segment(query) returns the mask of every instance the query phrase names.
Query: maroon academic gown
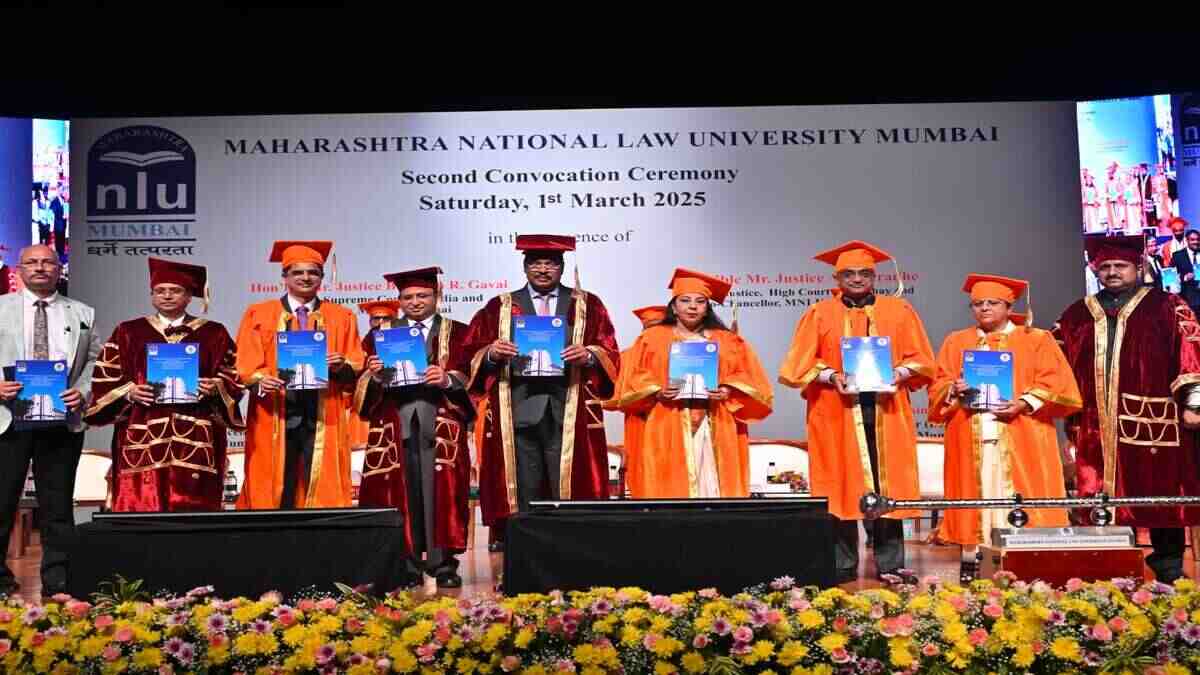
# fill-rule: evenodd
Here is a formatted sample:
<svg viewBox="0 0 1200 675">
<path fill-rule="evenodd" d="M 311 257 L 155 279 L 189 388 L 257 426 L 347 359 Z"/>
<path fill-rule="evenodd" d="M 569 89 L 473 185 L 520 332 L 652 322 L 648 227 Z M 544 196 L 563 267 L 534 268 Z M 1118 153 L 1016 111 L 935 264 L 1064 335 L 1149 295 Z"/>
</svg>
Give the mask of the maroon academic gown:
<svg viewBox="0 0 1200 675">
<path fill-rule="evenodd" d="M 461 384 L 458 388 L 441 391 L 438 400 L 434 444 L 436 450 L 433 504 L 433 545 L 454 554 L 465 551 L 469 519 L 470 461 L 467 426 L 474 417 L 474 409 L 465 389 L 467 378 L 465 364 L 469 363 L 469 353 L 465 349 L 468 328 L 465 324 L 439 316 L 436 328 L 427 346 L 427 362 L 440 366 Z M 369 428 L 359 495 L 359 505 L 363 507 L 395 507 L 404 515 L 407 550 L 414 555 L 424 549 L 424 542 L 414 542 L 409 516 L 406 456 L 400 411 L 404 395 L 404 390 L 383 388 L 365 369 L 355 390 L 354 409 L 367 422 Z M 363 350 L 369 356 L 376 354 L 373 330 L 363 340 Z M 402 327 L 404 320 L 387 320 L 381 325 L 382 329 Z"/>
<path fill-rule="evenodd" d="M 96 361 L 93 376 L 93 402 L 86 412 L 85 421 L 93 425 L 114 424 L 112 447 L 112 510 L 122 512 L 195 511 L 220 510 L 226 464 L 226 428 L 243 429 L 245 425 L 238 405 L 244 391 L 235 371 L 236 345 L 224 326 L 218 322 L 187 316 L 180 327 L 164 328 L 156 316 L 131 319 L 118 325 Z M 199 377 L 218 379 L 218 393 L 194 403 L 143 405 L 130 403 L 126 396 L 134 386 L 146 383 L 146 346 L 153 343 L 196 343 L 199 348 Z"/>
<path fill-rule="evenodd" d="M 1092 295 L 1069 306 L 1054 329 L 1075 375 L 1083 398 L 1083 409 L 1078 417 L 1076 480 L 1079 495 L 1088 496 L 1103 492 L 1111 496 L 1200 496 L 1200 462 L 1197 458 L 1196 433 L 1181 426 L 1183 397 L 1189 386 L 1200 382 L 1200 327 L 1184 300 L 1153 288 L 1140 288 L 1115 316 L 1111 372 L 1105 375 L 1109 320 L 1097 297 Z M 1175 507 L 1117 509 L 1116 523 L 1135 527 L 1170 528 L 1200 523 L 1200 509 Z"/>
<path fill-rule="evenodd" d="M 581 290 L 560 287 L 559 302 L 567 301 L 567 344 L 582 345 L 596 357 L 594 366 L 568 369 L 559 490 L 561 499 L 602 499 L 608 496 L 608 448 L 604 429 L 602 403 L 614 395 L 619 366 L 619 350 L 609 315 L 599 297 Z M 511 341 L 512 316 L 522 313 L 509 292 L 490 300 L 473 318 L 469 328 L 468 348 L 472 353 L 470 390 L 473 397 L 486 399 L 478 424 L 484 425 L 483 442 L 479 452 L 480 505 L 484 523 L 490 527 L 502 527 L 504 519 L 518 510 L 517 493 L 516 451 L 509 368 L 484 365 L 488 346 L 501 336 Z"/>
</svg>

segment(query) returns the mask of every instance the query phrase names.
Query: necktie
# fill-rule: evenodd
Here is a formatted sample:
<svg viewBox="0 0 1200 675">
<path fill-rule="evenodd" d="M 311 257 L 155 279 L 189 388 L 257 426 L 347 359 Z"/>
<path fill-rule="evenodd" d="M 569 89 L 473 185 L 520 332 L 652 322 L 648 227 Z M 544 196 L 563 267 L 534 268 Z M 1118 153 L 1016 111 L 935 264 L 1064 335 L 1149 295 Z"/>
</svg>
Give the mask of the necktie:
<svg viewBox="0 0 1200 675">
<path fill-rule="evenodd" d="M 302 305 L 297 309 L 296 314 L 298 326 L 298 330 L 305 331 L 303 330 L 308 330 L 308 310 L 306 306 Z"/>
<path fill-rule="evenodd" d="M 428 330 L 427 325 L 423 322 L 419 322 L 420 329 L 423 340 L 427 341 L 428 335 Z"/>
<path fill-rule="evenodd" d="M 549 303 L 550 297 L 547 293 L 539 296 L 538 316 L 549 316 L 551 313 Z"/>
<path fill-rule="evenodd" d="M 48 317 L 46 309 L 47 303 L 43 300 L 38 300 L 35 304 L 36 308 L 34 326 L 33 349 L 33 360 L 49 360 L 48 334 Z"/>
</svg>

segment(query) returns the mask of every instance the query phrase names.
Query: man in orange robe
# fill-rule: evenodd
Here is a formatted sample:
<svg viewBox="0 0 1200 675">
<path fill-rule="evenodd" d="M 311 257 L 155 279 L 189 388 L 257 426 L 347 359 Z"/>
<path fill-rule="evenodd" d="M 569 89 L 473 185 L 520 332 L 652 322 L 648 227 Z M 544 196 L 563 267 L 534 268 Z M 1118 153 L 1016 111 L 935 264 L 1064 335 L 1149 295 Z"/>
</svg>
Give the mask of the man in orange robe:
<svg viewBox="0 0 1200 675">
<path fill-rule="evenodd" d="M 857 577 L 859 500 L 870 491 L 897 499 L 919 499 L 915 422 L 908 392 L 927 387 L 936 371 L 932 351 L 923 323 L 912 306 L 899 297 L 878 296 L 874 289 L 876 263 L 892 259 L 889 253 L 857 239 L 817 255 L 815 259 L 833 265 L 838 286 L 832 296 L 811 306 L 800 319 L 778 377 L 782 384 L 800 389 L 808 405 L 807 420 L 812 494 L 829 498 L 829 511 L 840 520 L 835 550 L 839 580 L 848 581 Z M 889 336 L 897 391 L 890 393 L 858 393 L 846 386 L 841 355 L 841 337 Z M 874 551 L 879 574 L 891 573 L 904 565 L 902 519 L 917 514 L 900 511 L 868 523 L 873 529 Z"/>
<path fill-rule="evenodd" d="M 1065 492 L 1063 469 L 1054 420 L 1078 412 L 1083 404 L 1069 364 L 1051 333 L 1013 322 L 1010 308 L 1025 293 L 1029 282 L 1000 276 L 971 274 L 967 277 L 963 290 L 969 294 L 977 326 L 949 333 L 937 356 L 937 376 L 930 388 L 929 421 L 946 424 L 944 476 L 946 497 L 952 499 L 1008 498 L 1015 493 L 1030 498 L 1064 498 Z M 983 411 L 966 398 L 971 392 L 963 378 L 964 353 L 974 350 L 1011 352 L 1012 396 Z M 1009 527 L 1004 510 L 948 510 L 941 529 L 942 537 L 963 547 L 962 581 L 969 582 L 977 571 L 977 544 L 990 542 L 990 529 Z M 1065 509 L 1030 509 L 1030 527 L 1058 527 L 1069 525 Z"/>
<path fill-rule="evenodd" d="M 729 282 L 683 268 L 677 269 L 670 285 L 672 300 L 665 318 L 660 324 L 644 331 L 630 350 L 628 372 L 622 380 L 618 403 L 628 416 L 646 415 L 640 450 L 641 486 L 633 491 L 634 498 L 688 498 L 747 497 L 749 493 L 749 457 L 748 424 L 762 420 L 772 412 L 773 394 L 770 381 L 753 350 L 741 337 L 724 326 L 712 311 L 712 302 L 722 303 L 730 290 Z M 718 362 L 716 383 L 705 383 L 710 388 L 707 399 L 681 399 L 676 395 L 680 387 L 667 379 L 673 346 L 683 341 L 705 341 L 715 343 Z"/>
<path fill-rule="evenodd" d="M 632 494 L 644 494 L 644 486 L 642 480 L 640 453 L 641 439 L 645 426 L 645 414 L 625 413 L 623 446 L 625 451 L 623 459 L 627 489 Z M 658 305 L 633 309 L 633 313 L 642 324 L 643 331 L 661 323 L 666 314 L 667 306 Z M 621 370 L 618 376 L 617 393 L 615 397 L 605 402 L 604 409 L 610 411 L 619 411 L 619 399 L 622 383 L 629 375 L 631 348 L 621 352 Z"/>
<path fill-rule="evenodd" d="M 269 261 L 282 263 L 282 276 L 287 292 L 283 297 L 250 305 L 243 316 L 237 338 L 237 369 L 242 382 L 250 388 L 245 451 L 245 479 L 237 506 L 242 509 L 346 507 L 351 505 L 351 474 L 349 426 L 349 403 L 364 359 L 355 313 L 334 303 L 322 301 L 317 295 L 324 276 L 324 265 L 333 243 L 325 241 L 276 241 Z M 278 373 L 276 346 L 277 333 L 292 330 L 324 330 L 327 342 L 328 387 L 321 390 L 288 391 Z"/>
</svg>

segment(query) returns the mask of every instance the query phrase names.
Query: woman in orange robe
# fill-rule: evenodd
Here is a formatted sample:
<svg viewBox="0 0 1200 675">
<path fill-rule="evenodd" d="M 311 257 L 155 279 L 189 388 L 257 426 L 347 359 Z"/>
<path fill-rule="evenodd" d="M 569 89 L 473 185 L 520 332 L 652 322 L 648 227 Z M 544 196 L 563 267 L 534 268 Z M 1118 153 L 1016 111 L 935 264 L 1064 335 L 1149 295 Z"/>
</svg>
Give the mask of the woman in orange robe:
<svg viewBox="0 0 1200 675">
<path fill-rule="evenodd" d="M 1063 469 L 1054 420 L 1078 412 L 1083 403 L 1070 366 L 1050 332 L 1020 325 L 1011 307 L 1029 286 L 1026 281 L 997 276 L 972 274 L 967 277 L 963 290 L 969 293 L 977 326 L 949 333 L 937 356 L 938 372 L 930 391 L 929 421 L 946 425 L 944 474 L 947 499 L 1007 498 L 1016 493 L 1028 498 L 1062 498 L 1065 494 Z M 963 354 L 970 350 L 1011 352 L 1013 386 L 1010 400 L 1000 400 L 987 410 L 974 410 L 968 396 L 973 393 L 963 379 Z M 989 541 L 991 529 L 1009 527 L 1005 510 L 948 510 L 940 532 L 945 539 L 963 546 L 962 579 L 965 583 L 976 576 L 978 544 Z M 1068 525 L 1066 509 L 1028 509 L 1030 527 L 1059 527 Z"/>
<path fill-rule="evenodd" d="M 748 425 L 766 418 L 772 412 L 773 396 L 771 385 L 753 349 L 741 337 L 727 329 L 713 312 L 711 302 L 723 302 L 731 285 L 713 276 L 678 268 L 670 285 L 672 299 L 663 322 L 644 331 L 630 350 L 630 366 L 618 384 L 618 405 L 627 416 L 644 415 L 645 419 L 638 456 L 630 459 L 637 464 L 638 486 L 630 485 L 634 498 L 695 498 L 746 497 L 749 493 L 749 458 Z M 708 392 L 708 398 L 678 399 L 680 386 L 667 380 L 673 344 L 686 341 L 707 341 L 715 343 L 718 355 L 717 382 Z"/>
<path fill-rule="evenodd" d="M 627 491 L 631 494 L 644 494 L 641 470 L 641 441 L 645 426 L 645 415 L 636 413 L 625 413 L 623 446 L 624 450 L 623 460 Z M 638 318 L 642 325 L 643 331 L 662 322 L 666 315 L 667 307 L 662 305 L 654 305 L 633 310 L 633 314 Z M 620 383 L 626 380 L 629 376 L 633 362 L 627 360 L 632 352 L 632 347 L 622 351 L 622 359 L 617 386 L 617 396 L 604 403 L 604 410 L 619 411 Z"/>
</svg>

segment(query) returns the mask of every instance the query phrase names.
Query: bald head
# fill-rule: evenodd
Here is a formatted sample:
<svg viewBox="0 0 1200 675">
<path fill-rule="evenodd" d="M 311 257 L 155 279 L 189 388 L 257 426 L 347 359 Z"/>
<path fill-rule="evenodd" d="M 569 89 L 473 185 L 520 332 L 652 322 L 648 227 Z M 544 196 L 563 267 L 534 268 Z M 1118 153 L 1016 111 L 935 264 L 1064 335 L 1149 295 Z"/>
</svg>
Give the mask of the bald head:
<svg viewBox="0 0 1200 675">
<path fill-rule="evenodd" d="M 56 291 L 61 272 L 61 266 L 55 250 L 47 246 L 39 244 L 26 247 L 21 250 L 19 257 L 20 263 L 19 274 L 25 287 L 35 294 L 41 297 L 48 297 Z"/>
</svg>

